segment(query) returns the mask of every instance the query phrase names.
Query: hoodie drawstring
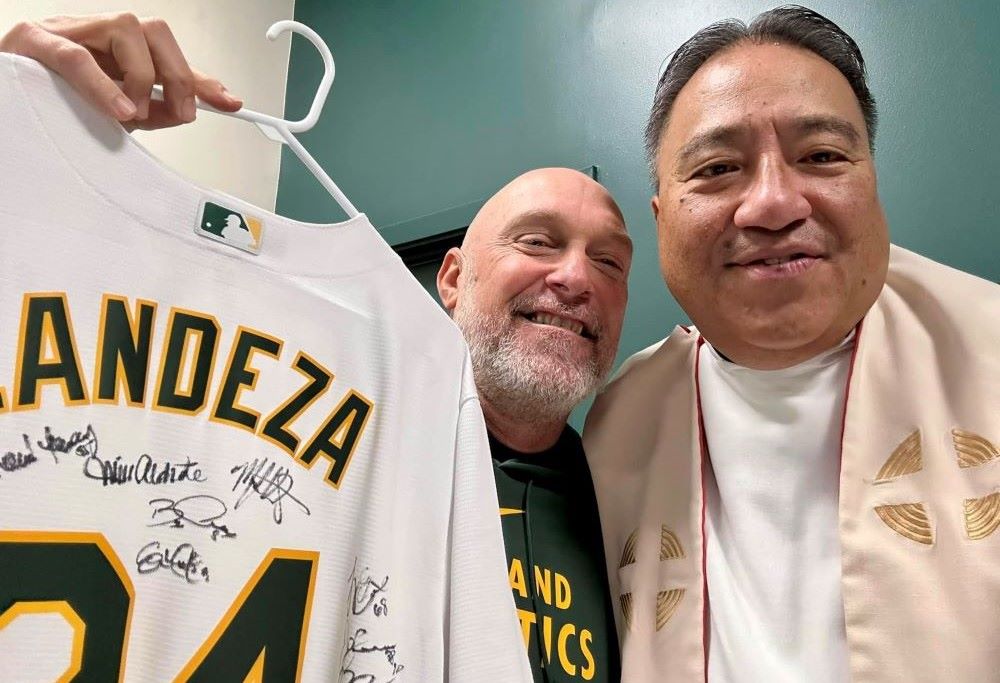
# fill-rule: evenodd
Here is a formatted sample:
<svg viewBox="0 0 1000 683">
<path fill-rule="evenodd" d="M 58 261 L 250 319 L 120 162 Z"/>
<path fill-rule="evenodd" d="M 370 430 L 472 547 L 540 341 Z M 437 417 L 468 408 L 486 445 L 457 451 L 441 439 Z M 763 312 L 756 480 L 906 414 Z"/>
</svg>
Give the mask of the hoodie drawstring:
<svg viewBox="0 0 1000 683">
<path fill-rule="evenodd" d="M 529 480 L 525 488 L 522 504 L 524 511 L 524 517 L 526 548 L 526 552 L 531 589 L 530 595 L 532 606 L 535 616 L 534 628 L 539 651 L 541 658 L 541 668 L 543 683 L 550 683 L 547 671 L 548 659 L 546 655 L 540 625 L 542 615 L 537 601 L 538 591 L 537 579 L 533 557 L 533 549 L 530 518 L 530 494 L 535 481 Z"/>
</svg>

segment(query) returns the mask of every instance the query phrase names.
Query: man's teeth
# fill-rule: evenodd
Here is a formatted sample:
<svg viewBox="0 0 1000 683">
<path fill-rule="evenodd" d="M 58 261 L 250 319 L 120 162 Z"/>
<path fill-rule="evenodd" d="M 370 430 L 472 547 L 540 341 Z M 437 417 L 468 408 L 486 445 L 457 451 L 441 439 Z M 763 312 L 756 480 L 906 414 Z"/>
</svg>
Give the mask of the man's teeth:
<svg viewBox="0 0 1000 683">
<path fill-rule="evenodd" d="M 571 320 L 548 314 L 542 313 L 535 313 L 528 316 L 529 320 L 536 323 L 555 326 L 568 330 L 576 334 L 580 334 L 583 330 L 583 324 L 577 321 Z"/>
<path fill-rule="evenodd" d="M 763 262 L 766 265 L 776 265 L 789 262 L 789 261 L 799 257 L 799 254 L 784 257 L 764 259 Z"/>
</svg>

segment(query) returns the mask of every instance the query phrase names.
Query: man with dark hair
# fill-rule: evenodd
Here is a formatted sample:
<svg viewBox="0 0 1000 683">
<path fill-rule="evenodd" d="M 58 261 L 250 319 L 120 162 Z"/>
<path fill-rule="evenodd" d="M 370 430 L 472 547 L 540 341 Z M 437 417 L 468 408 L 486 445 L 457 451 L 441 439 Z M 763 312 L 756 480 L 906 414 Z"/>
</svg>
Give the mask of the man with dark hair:
<svg viewBox="0 0 1000 683">
<path fill-rule="evenodd" d="M 655 190 L 653 201 L 664 281 L 698 328 L 677 328 L 667 339 L 634 356 L 598 399 L 586 422 L 585 443 L 597 489 L 622 648 L 624 681 L 996 681 L 1000 662 L 1000 452 L 1000 287 L 891 246 L 877 191 L 873 154 L 876 114 L 858 45 L 834 23 L 811 10 L 790 5 L 765 12 L 749 24 L 728 20 L 703 29 L 678 49 L 659 82 L 646 137 Z"/>
</svg>

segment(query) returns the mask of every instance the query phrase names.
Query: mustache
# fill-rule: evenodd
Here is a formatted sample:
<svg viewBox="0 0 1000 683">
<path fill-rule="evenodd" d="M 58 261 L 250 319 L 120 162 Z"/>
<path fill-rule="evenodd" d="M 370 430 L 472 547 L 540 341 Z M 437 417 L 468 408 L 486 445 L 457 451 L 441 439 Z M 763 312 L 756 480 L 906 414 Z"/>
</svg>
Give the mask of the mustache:
<svg viewBox="0 0 1000 683">
<path fill-rule="evenodd" d="M 787 244 L 808 245 L 815 251 L 825 253 L 830 252 L 830 236 L 828 232 L 814 223 L 803 223 L 778 230 L 772 230 L 761 228 L 745 228 L 738 230 L 731 240 L 724 242 L 722 246 L 722 256 L 726 262 L 736 259 L 741 255 L 761 250 L 779 248 Z"/>
</svg>

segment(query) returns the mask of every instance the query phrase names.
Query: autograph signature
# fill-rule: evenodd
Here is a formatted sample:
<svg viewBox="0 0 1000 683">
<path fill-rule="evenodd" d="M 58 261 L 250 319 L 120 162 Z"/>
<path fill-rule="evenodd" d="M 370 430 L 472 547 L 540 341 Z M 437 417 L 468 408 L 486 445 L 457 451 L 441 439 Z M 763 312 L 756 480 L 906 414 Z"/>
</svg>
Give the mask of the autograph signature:
<svg viewBox="0 0 1000 683">
<path fill-rule="evenodd" d="M 5 452 L 0 458 L 0 469 L 6 472 L 13 472 L 27 467 L 33 463 L 37 462 L 37 458 L 34 454 L 28 434 L 22 434 L 26 450 L 22 452 L 18 450 Z"/>
<path fill-rule="evenodd" d="M 367 628 L 355 626 L 355 622 L 363 615 L 370 615 L 377 619 L 388 614 L 388 593 L 389 575 L 377 579 L 366 566 L 360 571 L 356 559 L 348 580 L 349 605 L 345 632 L 353 634 L 346 639 L 341 659 L 340 683 L 392 683 L 406 667 L 397 661 L 397 645 L 393 643 L 372 643 Z"/>
<path fill-rule="evenodd" d="M 351 602 L 350 607 L 351 615 L 360 615 L 371 609 L 376 617 L 380 617 L 388 613 L 387 588 L 390 576 L 387 575 L 379 581 L 373 578 L 369 573 L 367 567 L 359 573 L 357 567 L 357 559 L 348 581 Z"/>
<path fill-rule="evenodd" d="M 352 635 L 348 637 L 341 663 L 340 676 L 341 683 L 377 683 L 381 681 L 391 683 L 406 667 L 396 661 L 397 646 L 394 644 L 378 645 L 367 643 L 368 631 L 363 628 L 357 628 Z M 379 669 L 383 671 L 382 676 L 367 671 L 363 672 L 358 671 L 362 664 L 364 669 Z"/>
<path fill-rule="evenodd" d="M 84 432 L 73 432 L 69 439 L 54 434 L 49 426 L 44 426 L 44 439 L 34 441 L 38 448 L 49 453 L 53 456 L 55 463 L 59 463 L 58 454 L 67 454 L 71 452 L 76 455 L 83 457 L 96 455 L 97 449 L 97 435 L 89 424 Z M 33 449 L 30 437 L 26 434 L 22 434 L 26 450 L 9 450 L 0 455 L 0 470 L 7 472 L 12 472 L 23 469 L 37 461 L 37 457 Z"/>
<path fill-rule="evenodd" d="M 87 425 L 85 432 L 73 432 L 68 439 L 54 434 L 49 426 L 44 427 L 44 439 L 36 442 L 40 449 L 49 452 L 57 464 L 59 461 L 57 454 L 68 454 L 72 451 L 75 455 L 82 457 L 96 456 L 98 448 L 98 442 L 96 434 L 91 425 Z"/>
<path fill-rule="evenodd" d="M 198 466 L 198 462 L 185 457 L 185 462 L 155 461 L 150 455 L 144 453 L 133 463 L 126 462 L 121 456 L 116 456 L 114 460 L 105 460 L 93 453 L 84 463 L 83 474 L 87 478 L 101 481 L 103 486 L 134 483 L 138 485 L 160 485 L 178 483 L 187 481 L 204 482 L 207 478 Z"/>
<path fill-rule="evenodd" d="M 233 467 L 230 472 L 238 475 L 233 486 L 233 491 L 243 487 L 233 509 L 238 509 L 243 502 L 253 494 L 272 505 L 272 516 L 275 523 L 281 524 L 283 519 L 283 500 L 288 499 L 301 508 L 307 516 L 311 514 L 309 508 L 299 499 L 290 493 L 295 482 L 287 467 L 280 467 L 266 459 L 254 459 L 253 461 Z"/>
<path fill-rule="evenodd" d="M 151 516 L 154 523 L 147 525 L 151 527 L 166 526 L 173 528 L 184 528 L 187 524 L 211 530 L 211 537 L 214 542 L 220 538 L 232 538 L 237 536 L 224 524 L 217 522 L 229 512 L 227 506 L 220 499 L 207 495 L 193 495 L 176 500 L 169 498 L 156 498 L 149 501 L 149 505 L 153 507 Z"/>
<path fill-rule="evenodd" d="M 136 566 L 139 574 L 147 574 L 155 572 L 161 569 L 167 569 L 175 575 L 185 580 L 188 584 L 192 584 L 209 581 L 209 570 L 200 554 L 188 543 L 182 543 L 172 550 L 168 547 L 161 546 L 160 541 L 153 541 L 144 545 L 137 555 L 136 560 Z"/>
</svg>

